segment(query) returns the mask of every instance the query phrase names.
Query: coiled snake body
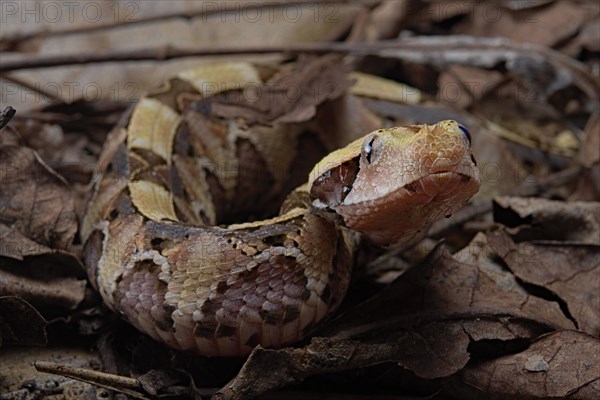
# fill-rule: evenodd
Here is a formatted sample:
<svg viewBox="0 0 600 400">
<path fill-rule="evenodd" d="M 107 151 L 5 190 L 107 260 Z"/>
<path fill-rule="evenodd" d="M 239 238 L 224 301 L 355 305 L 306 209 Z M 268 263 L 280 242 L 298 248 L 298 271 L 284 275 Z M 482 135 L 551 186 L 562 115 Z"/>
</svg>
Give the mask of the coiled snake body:
<svg viewBox="0 0 600 400">
<path fill-rule="evenodd" d="M 364 238 L 377 245 L 403 247 L 422 239 L 431 223 L 461 207 L 479 188 L 479 175 L 470 150 L 470 137 L 453 121 L 376 130 L 317 161 L 344 135 L 330 106 L 347 100 L 348 80 L 326 93 L 301 97 L 282 102 L 281 91 L 289 81 L 304 89 L 336 72 L 318 59 L 299 71 L 298 66 L 278 71 L 257 68 L 245 63 L 229 63 L 183 72 L 140 100 L 126 120 L 111 132 L 98 164 L 102 174 L 88 208 L 81 229 L 88 275 L 108 306 L 119 313 L 140 330 L 175 349 L 192 350 L 204 355 L 243 355 L 257 345 L 276 347 L 302 339 L 340 304 L 348 286 L 357 240 Z M 266 104 L 244 92 L 250 88 L 267 91 L 274 96 Z M 300 185 L 313 165 L 307 184 Z M 271 213 L 284 201 L 278 216 Z M 239 222 L 249 215 L 255 222 Z"/>
</svg>

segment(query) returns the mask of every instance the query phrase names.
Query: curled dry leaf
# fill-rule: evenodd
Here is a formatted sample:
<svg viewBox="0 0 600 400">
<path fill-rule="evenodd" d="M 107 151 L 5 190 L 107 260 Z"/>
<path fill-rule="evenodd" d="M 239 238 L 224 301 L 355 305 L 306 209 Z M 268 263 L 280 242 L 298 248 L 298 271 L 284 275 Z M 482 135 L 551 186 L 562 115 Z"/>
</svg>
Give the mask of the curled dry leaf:
<svg viewBox="0 0 600 400">
<path fill-rule="evenodd" d="M 86 282 L 83 267 L 78 259 L 67 253 L 54 251 L 40 255 L 29 256 L 20 261 L 5 257 L 0 257 L 0 296 L 18 296 L 29 302 L 45 315 L 55 316 L 62 313 L 66 310 L 73 310 L 85 299 Z"/>
<path fill-rule="evenodd" d="M 528 240 L 555 240 L 577 242 L 583 244 L 600 244 L 600 203 L 594 202 L 565 202 L 548 200 L 540 198 L 499 197 L 494 200 L 494 219 L 508 227 L 515 228 L 515 232 L 511 232 L 517 242 Z"/>
<path fill-rule="evenodd" d="M 138 377 L 137 379 L 144 391 L 153 396 L 159 395 L 164 390 L 172 392 L 174 388 L 177 384 L 181 392 L 185 387 L 185 376 L 179 376 L 182 374 L 178 374 L 173 370 L 150 370 L 150 371 Z"/>
<path fill-rule="evenodd" d="M 77 223 L 72 194 L 64 179 L 51 170 L 33 150 L 23 147 L 8 145 L 0 148 L 0 185 L 2 189 L 0 196 L 0 222 L 10 227 L 23 236 L 41 245 L 57 249 L 68 249 L 71 245 L 77 229 Z M 5 256 L 3 245 L 0 249 L 0 255 Z M 26 240 L 24 246 L 30 245 Z M 14 257 L 14 248 L 12 251 Z"/>
<path fill-rule="evenodd" d="M 299 349 L 289 348 L 279 350 L 265 349 L 259 346 L 254 350 L 236 377 L 213 396 L 213 400 L 251 399 L 269 390 L 285 385 L 299 382 L 312 375 L 320 374 L 361 367 L 394 360 L 394 356 L 403 352 L 402 344 L 394 343 L 367 344 L 348 339 L 336 339 L 321 337 L 314 337 L 308 345 Z"/>
<path fill-rule="evenodd" d="M 505 400 L 512 399 L 571 399 L 588 400 L 597 399 L 600 391 L 600 340 L 581 332 L 567 330 L 563 330 L 541 336 L 527 349 L 519 353 L 508 355 L 467 368 L 447 387 L 447 391 L 460 398 Z"/>
<path fill-rule="evenodd" d="M 35 113 L 32 117 L 18 120 L 11 124 L 19 132 L 23 145 L 36 151 L 39 155 L 54 171 L 71 184 L 75 183 L 86 184 L 92 177 L 97 156 L 93 153 L 98 150 L 105 135 L 105 131 L 117 123 L 116 118 L 111 118 L 110 109 L 102 113 L 102 104 L 92 103 L 86 107 L 80 104 L 71 104 L 61 107 L 48 107 L 38 111 L 39 115 L 47 116 L 51 123 L 40 120 L 34 119 Z M 124 110 L 115 108 L 114 114 Z M 105 124 L 101 126 L 101 120 L 107 120 Z M 57 121 L 51 121 L 53 116 L 57 117 Z M 73 126 L 78 122 L 79 126 Z"/>
<path fill-rule="evenodd" d="M 600 245 L 553 242 L 527 242 L 515 244 L 507 233 L 503 231 L 497 231 L 490 234 L 489 238 L 490 246 L 502 259 L 513 273 L 524 282 L 549 291 L 556 296 L 566 305 L 570 317 L 576 322 L 579 329 L 592 335 L 600 336 L 600 267 Z"/>
<path fill-rule="evenodd" d="M 424 378 L 431 379 L 449 376 L 464 368 L 471 357 L 469 345 L 480 340 L 510 341 L 520 339 L 533 339 L 542 333 L 557 329 L 571 329 L 575 326 L 561 311 L 557 304 L 532 295 L 520 286 L 514 276 L 487 258 L 489 251 L 485 236 L 481 234 L 476 237 L 470 245 L 455 257 L 442 246 L 436 247 L 424 262 L 396 280 L 377 296 L 350 310 L 331 322 L 318 333 L 324 337 L 315 337 L 310 344 L 302 348 L 277 350 L 255 349 L 237 377 L 222 389 L 220 396 L 225 399 L 249 399 L 264 391 L 302 380 L 311 375 L 367 366 L 387 362 L 394 362 Z M 267 365 L 277 374 L 263 374 Z"/>
<path fill-rule="evenodd" d="M 43 346 L 47 344 L 46 329 L 46 321 L 33 306 L 20 298 L 11 296 L 0 297 L 0 348 L 4 345 L 28 345 Z"/>
<path fill-rule="evenodd" d="M 54 251 L 47 246 L 36 242 L 23 235 L 21 231 L 17 230 L 18 228 L 14 226 L 10 226 L 0 223 L 0 240 L 2 244 L 0 248 L 0 255 L 6 257 L 21 260 L 28 256 L 33 256 L 51 253 Z"/>
<path fill-rule="evenodd" d="M 317 105 L 327 100 L 332 100 L 342 96 L 351 85 L 351 81 L 346 78 L 344 65 L 340 61 L 340 56 L 333 55 L 316 58 L 308 57 L 293 68 L 283 72 L 271 81 L 257 87 L 256 93 L 249 93 L 243 96 L 227 97 L 212 102 L 212 110 L 215 114 L 225 118 L 234 118 L 243 117 L 247 124 L 257 123 L 268 124 L 302 122 L 307 121 L 315 115 Z"/>
<path fill-rule="evenodd" d="M 58 310 L 72 310 L 84 299 L 86 282 L 81 262 L 69 251 L 73 251 L 72 243 L 77 229 L 77 222 L 74 210 L 72 193 L 64 179 L 47 166 L 34 150 L 19 145 L 16 138 L 4 140 L 0 150 L 0 228 L 0 295 L 17 296 L 29 302 L 45 314 L 56 315 Z"/>
</svg>

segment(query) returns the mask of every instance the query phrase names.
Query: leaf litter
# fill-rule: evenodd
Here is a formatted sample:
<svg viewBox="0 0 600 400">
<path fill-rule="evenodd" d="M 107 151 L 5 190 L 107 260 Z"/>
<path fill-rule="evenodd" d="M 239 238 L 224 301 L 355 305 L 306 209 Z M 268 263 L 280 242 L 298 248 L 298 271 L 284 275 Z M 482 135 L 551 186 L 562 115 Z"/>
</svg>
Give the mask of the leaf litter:
<svg viewBox="0 0 600 400">
<path fill-rule="evenodd" d="M 85 280 L 77 234 L 95 164 L 108 130 L 133 100 L 160 80 L 188 66 L 215 61 L 210 57 L 192 57 L 183 63 L 144 62 L 142 74 L 135 63 L 87 64 L 78 71 L 68 67 L 3 72 L 1 78 L 12 84 L 76 80 L 82 84 L 97 76 L 114 76 L 117 82 L 98 81 L 103 90 L 99 98 L 52 96 L 40 89 L 41 101 L 20 101 L 18 97 L 3 96 L 18 112 L 0 132 L 0 353 L 2 372 L 0 399 L 70 397 L 70 392 L 105 397 L 110 390 L 136 398 L 200 398 L 231 399 L 308 397 L 314 393 L 336 399 L 423 396 L 444 399 L 537 399 L 550 398 L 595 399 L 600 391 L 600 221 L 600 147 L 597 39 L 598 5 L 552 0 L 528 4 L 512 2 L 493 4 L 499 18 L 491 20 L 489 2 L 451 7 L 444 2 L 411 2 L 375 1 L 365 5 L 335 4 L 337 23 L 316 25 L 310 17 L 294 25 L 281 18 L 272 24 L 279 33 L 265 43 L 263 27 L 243 26 L 253 43 L 288 46 L 290 42 L 338 40 L 360 49 L 339 63 L 340 56 L 321 57 L 326 68 L 312 84 L 334 83 L 339 92 L 271 107 L 267 104 L 214 102 L 221 115 L 243 109 L 249 122 L 302 121 L 314 114 L 325 129 L 333 123 L 318 112 L 321 108 L 344 116 L 342 129 L 357 135 L 381 126 L 455 119 L 471 128 L 475 153 L 483 179 L 482 190 L 464 210 L 434 226 L 433 234 L 412 251 L 384 258 L 375 270 L 358 272 L 342 309 L 307 341 L 285 349 L 255 349 L 247 359 L 205 359 L 172 352 L 142 336 L 106 311 Z M 14 23 L 0 43 L 11 59 L 27 59 L 26 48 L 44 56 L 64 47 L 74 56 L 102 41 L 109 52 L 119 43 L 135 50 L 146 44 L 148 33 L 160 29 L 166 33 L 160 44 L 175 46 L 206 18 L 212 21 L 216 46 L 231 46 L 231 35 L 193 3 L 175 5 L 168 11 L 158 4 L 140 13 L 143 23 L 110 22 L 90 35 L 84 20 L 73 32 L 43 35 L 18 30 Z M 338 97 L 353 84 L 342 77 L 346 69 L 374 74 L 418 92 L 418 102 L 367 94 Z M 231 56 L 275 65 L 285 59 L 281 53 L 274 55 Z M 72 388 L 60 374 L 98 385 Z M 40 374 L 31 367 L 32 360 L 41 368 L 56 375 Z M 192 22 L 188 27 L 172 19 L 184 15 Z M 127 83 L 134 89 L 110 95 Z M 394 47 L 379 40 L 400 38 Z M 386 380 L 385 375 L 405 377 Z"/>
</svg>

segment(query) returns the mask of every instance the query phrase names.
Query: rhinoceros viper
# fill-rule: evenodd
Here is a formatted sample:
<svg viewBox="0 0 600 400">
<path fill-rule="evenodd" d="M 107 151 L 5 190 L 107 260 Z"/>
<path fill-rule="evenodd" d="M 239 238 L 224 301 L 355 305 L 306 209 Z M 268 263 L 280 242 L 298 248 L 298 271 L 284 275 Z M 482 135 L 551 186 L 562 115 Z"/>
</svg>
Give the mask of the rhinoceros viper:
<svg viewBox="0 0 600 400">
<path fill-rule="evenodd" d="M 422 239 L 431 223 L 463 206 L 478 189 L 480 179 L 471 150 L 469 133 L 454 121 L 378 129 L 319 159 L 345 139 L 337 117 L 330 107 L 353 96 L 342 83 L 329 92 L 290 97 L 290 81 L 296 91 L 314 87 L 333 73 L 327 63 L 318 60 L 307 66 L 267 69 L 240 62 L 211 65 L 182 72 L 142 98 L 108 137 L 98 163 L 100 174 L 81 226 L 86 266 L 91 281 L 107 305 L 141 331 L 177 350 L 191 350 L 203 355 L 231 356 L 247 354 L 257 345 L 277 347 L 300 340 L 307 335 L 341 303 L 347 289 L 358 240 L 366 240 L 379 246 L 406 247 Z M 265 103 L 258 94 L 261 90 L 273 96 Z"/>
</svg>

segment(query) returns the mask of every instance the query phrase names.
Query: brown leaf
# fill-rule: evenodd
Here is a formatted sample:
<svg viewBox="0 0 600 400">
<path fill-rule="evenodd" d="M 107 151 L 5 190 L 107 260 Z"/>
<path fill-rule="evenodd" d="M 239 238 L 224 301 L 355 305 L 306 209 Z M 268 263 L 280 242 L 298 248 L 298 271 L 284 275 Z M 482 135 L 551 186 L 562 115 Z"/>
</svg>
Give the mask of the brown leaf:
<svg viewBox="0 0 600 400">
<path fill-rule="evenodd" d="M 547 290 L 556 295 L 565 303 L 569 313 L 576 322 L 579 329 L 587 333 L 598 336 L 600 335 L 600 277 L 600 245 L 548 242 L 542 243 L 528 242 L 515 244 L 507 233 L 503 231 L 497 231 L 489 235 L 490 246 L 501 257 L 511 271 L 520 279 L 525 282 Z"/>
<path fill-rule="evenodd" d="M 0 257 L 0 296 L 18 296 L 32 304 L 45 315 L 55 316 L 62 313 L 66 310 L 73 310 L 81 303 L 85 296 L 86 282 L 84 270 L 79 260 L 70 254 L 55 251 L 44 255 L 29 256 L 20 261 L 5 257 Z"/>
<path fill-rule="evenodd" d="M 597 37 L 600 37 L 600 19 L 597 15 L 596 17 L 587 21 L 580 29 L 577 36 L 569 43 L 565 46 L 561 48 L 561 51 L 566 53 L 574 57 L 578 56 L 582 50 L 587 50 L 593 52 L 600 51 L 600 42 Z"/>
<path fill-rule="evenodd" d="M 265 124 L 304 122 L 312 118 L 316 113 L 316 106 L 327 100 L 331 100 L 341 97 L 351 85 L 351 81 L 346 78 L 345 69 L 338 56 L 333 55 L 315 58 L 309 57 L 294 65 L 292 69 L 284 70 L 278 78 L 256 88 L 256 93 L 230 96 L 226 93 L 217 100 L 212 103 L 212 110 L 215 114 L 224 118 L 234 118 L 243 117 L 248 124 L 260 123 Z"/>
<path fill-rule="evenodd" d="M 0 240 L 2 244 L 0 250 L 0 254 L 3 256 L 12 258 L 23 261 L 24 257 L 52 253 L 53 250 L 46 246 L 38 243 L 24 236 L 20 231 L 16 230 L 14 226 L 10 226 L 0 223 Z"/>
<path fill-rule="evenodd" d="M 58 175 L 43 162 L 36 152 L 29 148 L 18 146 L 16 141 L 11 141 L 0 147 L 0 183 L 3 189 L 0 195 L 0 276 L 0 295 L 18 296 L 33 304 L 36 308 L 51 315 L 56 315 L 59 310 L 73 310 L 84 299 L 86 283 L 81 262 L 72 254 L 64 250 L 74 251 L 73 242 L 77 227 L 72 192 L 62 177 Z"/>
<path fill-rule="evenodd" d="M 584 22 L 595 14 L 594 5 L 575 7 L 568 1 L 555 1 L 549 5 L 526 11 L 522 10 L 526 3 L 518 6 L 514 11 L 495 5 L 493 15 L 489 3 L 483 3 L 476 5 L 473 10 L 471 18 L 466 18 L 459 32 L 467 30 L 473 35 L 482 36 L 506 37 L 519 42 L 529 42 L 549 46 L 553 46 L 577 32 Z"/>
<path fill-rule="evenodd" d="M 182 382 L 182 377 L 173 370 L 150 370 L 150 371 L 142 375 L 137 378 L 142 388 L 150 395 L 155 396 L 163 391 L 168 390 L 178 384 L 181 386 Z"/>
<path fill-rule="evenodd" d="M 592 201 L 596 201 L 600 200 L 600 111 L 596 110 L 589 119 L 585 127 L 584 134 L 578 156 L 578 162 L 582 165 L 583 169 L 578 180 L 578 184 L 576 189 L 569 199 L 571 200 Z"/>
<path fill-rule="evenodd" d="M 410 17 L 410 2 L 406 0 L 388 0 L 380 2 L 370 13 L 365 28 L 366 41 L 373 41 L 383 39 L 391 39 L 396 37 L 400 31 L 406 18 Z"/>
<path fill-rule="evenodd" d="M 484 96 L 500 82 L 503 78 L 502 74 L 496 71 L 490 71 L 467 66 L 453 65 L 441 73 L 438 79 L 439 88 L 439 95 L 441 100 L 461 109 L 466 109 L 480 102 L 482 97 Z"/>
<path fill-rule="evenodd" d="M 542 325 L 554 327 L 573 327 L 572 323 L 566 319 L 558 307 L 539 298 L 530 296 L 518 283 L 512 275 L 494 262 L 485 235 L 479 234 L 460 252 L 453 256 L 442 245 L 435 248 L 425 260 L 395 281 L 379 295 L 360 306 L 348 312 L 329 324 L 328 334 L 357 337 L 365 333 L 373 334 L 369 321 L 376 321 L 377 325 L 391 323 L 410 324 L 415 321 L 417 326 L 426 319 L 436 321 L 455 320 L 459 318 L 475 322 L 479 318 L 492 321 L 496 320 L 511 324 L 521 318 Z M 495 333 L 496 337 L 505 340 L 514 338 L 513 334 L 519 330 L 512 326 L 510 332 L 502 336 L 500 329 Z M 516 317 L 512 320 L 503 318 L 509 316 Z"/>
<path fill-rule="evenodd" d="M 72 192 L 62 177 L 58 175 L 48 167 L 34 151 L 27 148 L 8 145 L 0 148 L 0 185 L 2 189 L 0 196 L 0 223 L 6 224 L 26 238 L 42 245 L 58 249 L 66 249 L 70 247 L 77 229 L 77 222 L 74 210 Z M 6 255 L 4 249 L 0 247 L 0 255 Z"/>
<path fill-rule="evenodd" d="M 555 201 L 539 198 L 500 197 L 494 200 L 494 220 L 515 229 L 514 238 L 517 242 L 528 240 L 554 240 L 578 242 L 582 244 L 600 244 L 600 203 L 594 202 L 567 202 Z"/>
<path fill-rule="evenodd" d="M 403 351 L 401 345 L 396 343 L 370 345 L 357 341 L 346 339 L 341 340 L 322 337 L 314 337 L 308 345 L 300 349 L 288 348 L 279 350 L 265 349 L 259 346 L 253 351 L 236 377 L 213 396 L 213 400 L 234 400 L 251 399 L 268 390 L 288 384 L 299 382 L 311 375 L 320 374 L 365 366 L 388 361 L 394 361 L 393 355 Z"/>
<path fill-rule="evenodd" d="M 102 112 L 102 103 L 92 103 L 86 107 L 80 103 L 78 104 L 71 104 L 67 107 L 50 107 L 40 110 L 29 118 L 15 121 L 12 125 L 18 131 L 21 136 L 22 145 L 35 150 L 45 163 L 69 183 L 88 183 L 93 173 L 97 155 L 93 152 L 98 150 L 98 142 L 104 139 L 105 131 L 118 122 L 116 118 L 109 119 L 108 111 Z M 41 118 L 57 118 L 56 123 L 47 123 L 34 119 L 36 117 Z M 114 113 L 118 112 L 116 107 Z M 107 121 L 102 125 L 103 120 Z"/>
<path fill-rule="evenodd" d="M 34 307 L 19 297 L 6 296 L 0 298 L 0 347 L 7 344 L 15 345 L 36 346 L 45 346 L 47 342 L 46 331 L 46 321 Z"/>
<path fill-rule="evenodd" d="M 507 399 L 574 399 L 587 400 L 597 399 L 600 391 L 600 340 L 581 332 L 564 330 L 542 336 L 525 351 L 515 354 L 508 355 L 465 369 L 447 391 L 460 398 L 509 400 Z"/>
<path fill-rule="evenodd" d="M 586 167 L 591 167 L 595 164 L 600 163 L 600 111 L 597 110 L 596 112 L 592 114 L 585 127 L 584 132 L 583 144 L 580 148 L 580 152 L 578 157 L 580 162 Z"/>
</svg>

